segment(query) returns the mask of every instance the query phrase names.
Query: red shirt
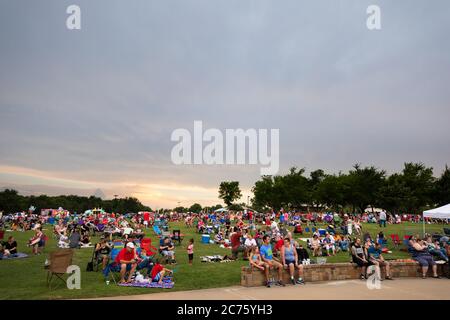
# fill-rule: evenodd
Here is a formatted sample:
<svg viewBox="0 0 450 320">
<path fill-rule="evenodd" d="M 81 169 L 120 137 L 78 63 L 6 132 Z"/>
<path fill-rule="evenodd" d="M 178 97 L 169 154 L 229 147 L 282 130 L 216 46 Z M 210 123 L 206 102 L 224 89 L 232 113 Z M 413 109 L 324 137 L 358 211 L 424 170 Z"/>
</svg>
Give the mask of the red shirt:
<svg viewBox="0 0 450 320">
<path fill-rule="evenodd" d="M 145 212 L 144 215 L 144 219 L 145 221 L 149 221 L 149 219 L 150 217 L 148 212 Z"/>
<path fill-rule="evenodd" d="M 130 252 L 125 248 L 123 248 L 118 254 L 116 257 L 115 261 L 118 263 L 120 263 L 121 260 L 126 261 L 130 261 L 134 259 L 135 257 L 135 253 L 134 249 Z"/>
<path fill-rule="evenodd" d="M 238 246 L 241 244 L 240 240 L 241 234 L 238 232 L 237 232 L 233 234 L 230 240 L 231 242 L 232 248 L 240 247 Z"/>
<path fill-rule="evenodd" d="M 274 249 L 275 251 L 279 251 L 284 244 L 284 243 L 283 239 L 281 239 L 277 242 L 276 243 Z"/>
<path fill-rule="evenodd" d="M 157 263 L 157 264 L 154 265 L 151 272 L 151 278 L 154 279 L 157 274 L 163 270 L 163 266 L 162 265 Z"/>
</svg>

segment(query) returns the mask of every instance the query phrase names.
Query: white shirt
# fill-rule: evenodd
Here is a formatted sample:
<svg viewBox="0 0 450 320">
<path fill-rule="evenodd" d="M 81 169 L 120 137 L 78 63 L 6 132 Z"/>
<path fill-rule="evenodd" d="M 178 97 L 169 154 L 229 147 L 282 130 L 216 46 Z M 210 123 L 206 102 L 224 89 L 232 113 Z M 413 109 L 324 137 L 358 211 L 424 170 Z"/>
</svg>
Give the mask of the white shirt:
<svg viewBox="0 0 450 320">
<path fill-rule="evenodd" d="M 245 241 L 245 246 L 249 247 L 253 246 L 257 246 L 256 240 L 252 238 L 252 239 L 247 238 Z"/>
</svg>

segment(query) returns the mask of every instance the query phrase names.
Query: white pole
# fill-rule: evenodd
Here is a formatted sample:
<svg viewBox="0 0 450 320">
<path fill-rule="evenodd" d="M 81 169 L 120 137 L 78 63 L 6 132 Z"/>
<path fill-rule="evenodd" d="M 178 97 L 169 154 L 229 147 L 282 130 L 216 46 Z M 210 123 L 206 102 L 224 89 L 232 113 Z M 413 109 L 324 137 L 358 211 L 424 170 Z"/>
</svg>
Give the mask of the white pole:
<svg viewBox="0 0 450 320">
<path fill-rule="evenodd" d="M 425 217 L 423 212 L 423 220 L 422 218 L 423 222 L 423 239 L 425 236 Z"/>
</svg>

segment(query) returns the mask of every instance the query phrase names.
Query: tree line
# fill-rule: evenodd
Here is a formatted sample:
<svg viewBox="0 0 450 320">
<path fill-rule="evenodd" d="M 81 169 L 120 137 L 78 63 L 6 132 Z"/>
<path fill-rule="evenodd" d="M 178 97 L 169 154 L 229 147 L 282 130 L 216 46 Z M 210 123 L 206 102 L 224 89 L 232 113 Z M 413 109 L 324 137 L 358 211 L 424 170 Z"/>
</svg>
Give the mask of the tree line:
<svg viewBox="0 0 450 320">
<path fill-rule="evenodd" d="M 135 213 L 141 211 L 152 211 L 150 207 L 144 205 L 136 198 L 130 197 L 120 198 L 109 200 L 104 200 L 98 197 L 92 196 L 89 197 L 73 195 L 47 196 L 48 195 L 30 196 L 24 196 L 19 194 L 16 190 L 10 189 L 6 189 L 0 193 L 0 211 L 7 213 L 12 213 L 27 210 L 32 206 L 36 208 L 35 212 L 39 213 L 41 209 L 57 209 L 61 207 L 72 212 L 82 213 L 89 209 L 98 208 L 102 208 L 107 212 L 113 212 L 126 213 L 131 212 Z"/>
<path fill-rule="evenodd" d="M 394 213 L 421 213 L 424 208 L 444 205 L 450 203 L 450 171 L 447 165 L 439 177 L 434 177 L 432 167 L 426 167 L 423 163 L 405 163 L 402 171 L 387 176 L 386 171 L 373 166 L 363 167 L 357 163 L 348 173 L 328 174 L 321 169 L 313 171 L 306 177 L 304 168 L 300 169 L 293 167 L 286 175 L 264 176 L 256 182 L 252 190 L 254 197 L 252 201 L 253 207 L 258 210 L 289 208 L 331 209 L 342 212 L 346 211 L 357 212 L 363 212 L 368 206 L 380 207 Z"/>
</svg>

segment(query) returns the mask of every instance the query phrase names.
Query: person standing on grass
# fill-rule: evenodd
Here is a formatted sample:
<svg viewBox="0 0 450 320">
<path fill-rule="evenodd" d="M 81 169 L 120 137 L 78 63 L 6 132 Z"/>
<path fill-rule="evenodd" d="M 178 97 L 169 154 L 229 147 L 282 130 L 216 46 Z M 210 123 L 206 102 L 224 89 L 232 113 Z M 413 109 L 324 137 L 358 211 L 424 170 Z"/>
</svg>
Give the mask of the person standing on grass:
<svg viewBox="0 0 450 320">
<path fill-rule="evenodd" d="M 266 235 L 263 238 L 263 244 L 260 248 L 260 253 L 263 260 L 267 265 L 268 269 L 272 268 L 276 268 L 278 271 L 278 281 L 276 284 L 281 286 L 285 286 L 285 285 L 282 280 L 282 275 L 283 267 L 281 263 L 274 259 L 270 242 L 270 237 Z M 266 286 L 270 288 L 272 282 L 268 281 L 267 280 Z"/>
<path fill-rule="evenodd" d="M 386 227 L 386 223 L 387 217 L 386 212 L 383 210 L 382 210 L 379 215 L 379 226 L 382 227 Z"/>
<path fill-rule="evenodd" d="M 189 246 L 188 244 L 187 249 L 189 265 L 191 265 L 193 264 L 194 248 L 194 240 L 192 237 L 189 241 Z"/>
</svg>

